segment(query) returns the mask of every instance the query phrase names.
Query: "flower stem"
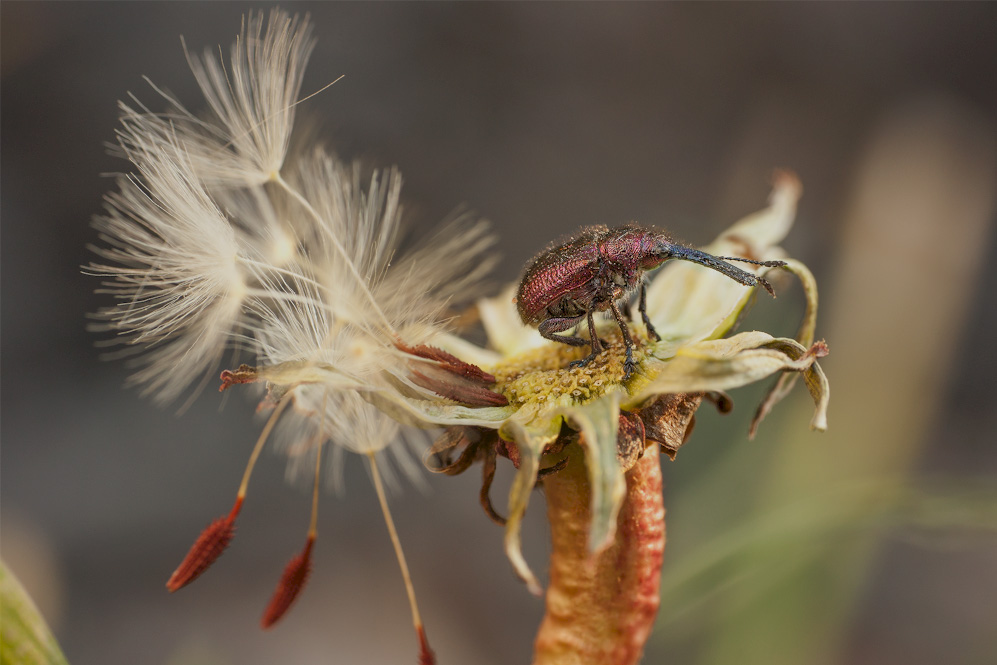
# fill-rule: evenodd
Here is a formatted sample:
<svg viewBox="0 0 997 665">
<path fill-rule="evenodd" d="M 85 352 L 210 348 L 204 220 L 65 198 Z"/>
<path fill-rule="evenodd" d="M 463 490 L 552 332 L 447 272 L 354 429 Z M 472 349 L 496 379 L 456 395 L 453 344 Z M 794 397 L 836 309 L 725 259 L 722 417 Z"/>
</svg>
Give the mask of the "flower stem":
<svg viewBox="0 0 997 665">
<path fill-rule="evenodd" d="M 650 447 L 626 475 L 627 494 L 619 515 L 615 543 L 593 556 L 587 550 L 591 492 L 583 450 L 575 443 L 567 449 L 569 462 L 565 468 L 544 480 L 552 542 L 549 586 L 546 597 L 547 611 L 536 640 L 534 665 L 629 665 L 639 661 L 659 607 L 659 581 L 665 541 L 664 511 L 660 459 L 656 446 Z"/>
</svg>

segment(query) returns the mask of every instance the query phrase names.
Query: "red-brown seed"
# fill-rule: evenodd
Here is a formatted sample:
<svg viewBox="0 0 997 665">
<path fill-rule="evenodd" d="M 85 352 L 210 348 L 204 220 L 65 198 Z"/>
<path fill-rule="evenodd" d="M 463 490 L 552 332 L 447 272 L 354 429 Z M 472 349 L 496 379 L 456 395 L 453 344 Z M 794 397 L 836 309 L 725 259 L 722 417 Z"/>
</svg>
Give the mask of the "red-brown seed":
<svg viewBox="0 0 997 665">
<path fill-rule="evenodd" d="M 411 377 L 415 384 L 432 391 L 443 397 L 471 406 L 504 406 L 508 404 L 507 397 L 486 388 L 496 382 L 495 377 L 475 365 L 463 361 L 444 350 L 426 345 L 409 346 L 398 340 L 395 347 L 412 356 L 432 361 L 433 363 L 410 361 Z"/>
<path fill-rule="evenodd" d="M 424 628 L 421 624 L 417 629 L 417 632 L 420 645 L 419 665 L 436 665 L 435 655 L 428 643 Z"/>
<path fill-rule="evenodd" d="M 426 345 L 408 346 L 398 342 L 397 347 L 404 352 L 423 358 L 436 361 L 448 371 L 473 381 L 485 384 L 493 384 L 497 381 L 494 376 L 486 372 L 479 367 L 461 360 L 455 356 L 441 349 Z"/>
<path fill-rule="evenodd" d="M 459 375 L 452 374 L 434 367 L 425 367 L 421 370 L 412 369 L 411 379 L 415 384 L 432 391 L 441 396 L 465 405 L 485 407 L 490 406 L 504 406 L 508 404 L 508 399 L 503 395 L 492 391 Z"/>
<path fill-rule="evenodd" d="M 267 629 L 273 626 L 288 610 L 302 590 L 307 580 L 311 570 L 311 554 L 314 542 L 314 536 L 309 536 L 304 550 L 290 561 L 285 569 L 261 620 L 261 628 Z"/>
<path fill-rule="evenodd" d="M 238 498 L 229 515 L 215 520 L 207 527 L 203 531 L 188 552 L 184 559 L 171 576 L 166 585 L 167 589 L 171 592 L 175 592 L 193 581 L 198 577 L 219 557 L 228 545 L 234 534 L 236 517 L 241 507 L 242 499 Z"/>
</svg>

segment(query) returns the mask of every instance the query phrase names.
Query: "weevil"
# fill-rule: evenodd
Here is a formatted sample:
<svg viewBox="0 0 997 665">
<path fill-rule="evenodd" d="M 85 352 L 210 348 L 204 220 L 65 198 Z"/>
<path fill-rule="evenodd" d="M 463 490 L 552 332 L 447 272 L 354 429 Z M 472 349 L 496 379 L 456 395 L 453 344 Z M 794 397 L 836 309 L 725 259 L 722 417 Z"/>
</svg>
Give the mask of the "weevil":
<svg viewBox="0 0 997 665">
<path fill-rule="evenodd" d="M 603 343 L 597 336 L 593 317 L 596 312 L 611 311 L 621 330 L 626 352 L 625 380 L 634 370 L 632 354 L 634 343 L 619 303 L 629 303 L 634 292 L 639 288 L 639 311 L 649 336 L 655 340 L 661 339 L 647 317 L 644 274 L 672 258 L 694 262 L 713 269 L 746 286 L 761 285 L 774 296 L 771 285 L 765 280 L 726 262 L 736 261 L 769 267 L 785 266 L 783 261 L 758 261 L 734 257 L 716 256 L 672 242 L 669 236 L 659 231 L 634 225 L 619 227 L 594 226 L 585 228 L 565 242 L 551 246 L 533 259 L 526 267 L 515 301 L 523 323 L 536 327 L 544 338 L 574 346 L 590 345 L 591 354 L 570 364 L 571 368 L 585 366 L 603 350 Z M 580 324 L 584 318 L 588 320 L 589 338 L 559 334 Z"/>
</svg>

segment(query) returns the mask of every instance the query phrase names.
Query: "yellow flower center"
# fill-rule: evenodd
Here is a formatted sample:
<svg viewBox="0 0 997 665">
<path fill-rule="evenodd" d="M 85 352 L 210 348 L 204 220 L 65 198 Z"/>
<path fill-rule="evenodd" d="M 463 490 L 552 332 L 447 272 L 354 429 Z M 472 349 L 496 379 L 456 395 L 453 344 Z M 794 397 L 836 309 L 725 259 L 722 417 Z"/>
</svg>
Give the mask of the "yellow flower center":
<svg viewBox="0 0 997 665">
<path fill-rule="evenodd" d="M 491 370 L 497 381 L 494 390 L 505 395 L 511 404 L 518 406 L 534 403 L 541 405 L 553 403 L 566 396 L 579 403 L 598 398 L 610 389 L 623 384 L 625 353 L 625 347 L 619 330 L 614 323 L 612 328 L 607 327 L 599 332 L 600 339 L 607 343 L 601 353 L 583 367 L 569 368 L 570 363 L 588 356 L 590 349 L 587 345 L 577 347 L 555 343 L 527 351 L 502 361 Z M 639 374 L 647 353 L 647 339 L 635 330 L 630 330 L 635 339 L 633 359 L 637 367 L 635 375 Z"/>
</svg>

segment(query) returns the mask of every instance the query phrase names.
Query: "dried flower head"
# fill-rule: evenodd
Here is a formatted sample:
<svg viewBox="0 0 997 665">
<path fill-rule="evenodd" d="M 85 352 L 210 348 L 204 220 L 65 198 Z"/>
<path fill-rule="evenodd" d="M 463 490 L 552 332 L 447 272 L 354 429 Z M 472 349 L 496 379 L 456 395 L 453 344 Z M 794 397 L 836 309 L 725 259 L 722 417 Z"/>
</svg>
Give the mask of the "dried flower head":
<svg viewBox="0 0 997 665">
<path fill-rule="evenodd" d="M 482 461 L 481 503 L 489 517 L 505 527 L 505 550 L 516 572 L 536 595 L 543 591 L 520 549 L 520 524 L 534 486 L 544 486 L 551 536 L 550 582 L 546 592 L 547 611 L 535 643 L 535 663 L 638 663 L 658 610 L 660 570 L 664 545 L 664 511 L 657 449 L 673 458 L 691 433 L 697 408 L 705 398 L 726 413 L 733 404 L 724 392 L 777 374 L 779 378 L 757 411 L 750 433 L 802 374 L 816 405 L 812 429 L 825 430 L 829 387 L 817 360 L 828 352 L 824 342 L 814 342 L 817 307 L 816 284 L 804 264 L 788 258 L 778 245 L 792 225 L 801 188 L 794 175 L 779 172 L 768 208 L 735 224 L 704 250 L 710 254 L 737 256 L 764 263 L 751 270 L 778 280 L 784 271 L 799 276 L 808 302 L 796 340 L 754 331 L 728 336 L 753 296 L 751 289 L 693 263 L 671 262 L 653 275 L 647 289 L 647 316 L 628 322 L 614 309 L 613 320 L 590 325 L 594 357 L 584 358 L 587 349 L 546 340 L 536 329 L 524 325 L 514 302 L 515 284 L 498 297 L 478 304 L 493 350 L 475 347 L 458 337 L 444 336 L 434 342 L 495 375 L 494 391 L 506 397 L 509 405 L 473 408 L 457 405 L 445 408 L 410 400 L 404 405 L 426 419 L 449 427 L 426 454 L 429 468 L 447 474 L 463 473 L 476 461 Z M 507 457 L 517 469 L 504 518 L 492 505 L 489 492 L 499 457 Z"/>
<path fill-rule="evenodd" d="M 704 397 L 729 408 L 724 391 L 779 373 L 780 379 L 758 412 L 756 424 L 802 373 L 817 406 L 812 427 L 824 429 L 828 387 L 817 361 L 827 348 L 814 340 L 817 298 L 811 273 L 777 246 L 791 226 L 800 189 L 794 176 L 779 173 L 769 209 L 737 223 L 705 250 L 755 261 L 750 284 L 778 263 L 803 281 L 808 307 L 796 340 L 749 331 L 726 338 L 753 295 L 750 289 L 693 264 L 669 265 L 656 273 L 647 288 L 647 319 L 657 336 L 636 320 L 596 326 L 599 353 L 586 367 L 573 366 L 585 351 L 553 343 L 522 323 L 513 303 L 514 286 L 477 304 L 492 348 L 482 348 L 448 331 L 455 305 L 472 294 L 491 265 L 491 239 L 484 225 L 463 213 L 414 250 L 401 247 L 401 177 L 394 168 L 364 177 L 358 164 L 345 164 L 324 148 L 288 150 L 303 70 L 313 44 L 309 22 L 277 10 L 245 19 L 227 65 L 210 53 L 187 57 L 211 113 L 198 115 L 156 88 L 168 110 L 156 113 L 136 100 L 122 105 L 117 151 L 133 164 L 95 222 L 102 241 L 87 272 L 100 276 L 117 303 L 98 312 L 98 329 L 111 331 L 140 366 L 132 380 L 164 402 L 216 372 L 226 352 L 252 361 L 221 372 L 221 389 L 257 382 L 267 389 L 259 408 L 270 410 L 229 514 L 209 525 L 166 585 L 173 592 L 199 576 L 230 543 L 260 449 L 275 437 L 290 451 L 292 469 L 314 470 L 311 522 L 305 548 L 287 566 L 262 619 L 263 627 L 274 625 L 298 597 L 311 571 L 324 444 L 366 456 L 408 592 L 423 664 L 433 662 L 383 488 L 378 459 L 405 440 L 405 428 L 448 428 L 430 451 L 446 473 L 458 473 L 480 460 L 484 469 L 481 502 L 489 516 L 506 526 L 505 548 L 515 570 L 536 594 L 541 586 L 520 552 L 520 524 L 532 490 L 541 477 L 572 485 L 583 467 L 590 483 L 586 512 L 561 505 L 562 514 L 588 514 L 581 531 L 589 553 L 614 547 L 621 513 L 635 518 L 619 529 L 623 541 L 661 536 L 651 495 L 661 496 L 652 468 L 642 466 L 648 441 L 658 441 L 670 456 L 682 445 L 696 408 Z M 518 467 L 504 518 L 491 504 L 489 489 L 499 455 Z M 649 508 L 645 515 L 623 500 L 640 474 L 650 480 L 641 491 Z M 660 563 L 660 547 L 637 566 L 649 572 Z M 652 617 L 656 605 L 650 597 L 638 605 Z M 654 586 L 651 573 L 638 583 Z"/>
<path fill-rule="evenodd" d="M 427 419 L 459 429 L 442 438 L 429 453 L 440 456 L 441 470 L 453 472 L 455 464 L 487 458 L 485 485 L 490 485 L 495 455 L 510 457 L 518 470 L 509 498 L 505 548 L 515 570 L 534 593 L 541 593 L 541 586 L 520 551 L 519 526 L 536 480 L 564 461 L 561 453 L 571 440 L 583 442 L 592 485 L 592 520 L 588 536 L 588 548 L 595 553 L 613 544 L 625 486 L 624 474 L 644 453 L 644 440 L 668 442 L 664 451 L 673 456 L 681 442 L 660 431 L 669 421 L 660 417 L 668 395 L 696 395 L 684 408 L 694 410 L 704 395 L 729 408 L 724 392 L 780 373 L 780 380 L 760 409 L 751 431 L 773 404 L 785 395 L 797 375 L 803 374 L 817 407 L 811 427 L 825 429 L 828 384 L 816 360 L 826 354 L 826 345 L 813 340 L 817 307 L 816 285 L 805 265 L 788 258 L 778 244 L 791 228 L 801 187 L 794 175 L 778 172 L 770 207 L 735 224 L 704 250 L 715 255 L 732 255 L 760 261 L 785 260 L 783 269 L 800 277 L 807 297 L 807 309 L 798 339 L 782 338 L 753 330 L 725 338 L 753 296 L 751 289 L 695 264 L 672 261 L 655 274 L 647 288 L 647 314 L 661 339 L 651 340 L 640 322 L 632 322 L 639 343 L 633 353 L 634 371 L 628 376 L 624 341 L 616 322 L 602 322 L 597 332 L 606 343 L 604 351 L 585 367 L 569 366 L 586 355 L 586 349 L 551 343 L 532 328 L 523 325 L 513 303 L 513 285 L 502 296 L 478 303 L 491 344 L 499 353 L 469 346 L 466 341 L 444 336 L 437 343 L 490 370 L 498 380 L 494 390 L 508 398 L 509 406 L 489 408 L 439 407 L 408 402 Z M 754 266 L 758 273 L 774 271 L 768 266 Z M 455 463 L 451 454 L 463 447 Z M 489 515 L 495 511 L 483 497 Z M 474 451 L 494 447 L 495 452 Z"/>
</svg>

